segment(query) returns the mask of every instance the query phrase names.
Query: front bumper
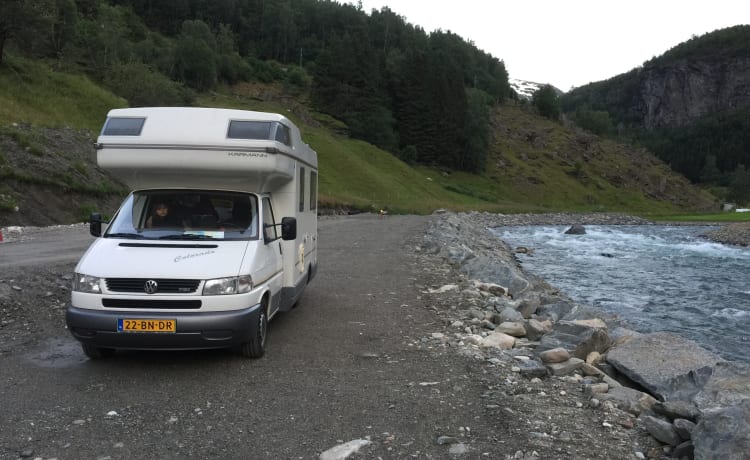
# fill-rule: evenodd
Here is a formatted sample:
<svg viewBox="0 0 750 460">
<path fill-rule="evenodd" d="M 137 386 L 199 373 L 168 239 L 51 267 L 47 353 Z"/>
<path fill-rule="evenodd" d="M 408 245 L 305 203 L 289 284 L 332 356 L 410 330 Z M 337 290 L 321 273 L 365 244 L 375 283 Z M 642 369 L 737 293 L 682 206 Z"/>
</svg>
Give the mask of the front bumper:
<svg viewBox="0 0 750 460">
<path fill-rule="evenodd" d="M 69 306 L 66 311 L 66 323 L 73 336 L 80 342 L 103 348 L 145 350 L 181 350 L 226 348 L 242 344 L 250 340 L 257 332 L 258 320 L 262 305 L 258 304 L 245 309 L 219 312 L 158 312 L 108 311 L 85 309 Z M 117 323 L 119 318 L 131 318 L 161 320 L 172 319 L 176 320 L 176 331 L 171 333 L 159 332 L 118 332 Z"/>
</svg>

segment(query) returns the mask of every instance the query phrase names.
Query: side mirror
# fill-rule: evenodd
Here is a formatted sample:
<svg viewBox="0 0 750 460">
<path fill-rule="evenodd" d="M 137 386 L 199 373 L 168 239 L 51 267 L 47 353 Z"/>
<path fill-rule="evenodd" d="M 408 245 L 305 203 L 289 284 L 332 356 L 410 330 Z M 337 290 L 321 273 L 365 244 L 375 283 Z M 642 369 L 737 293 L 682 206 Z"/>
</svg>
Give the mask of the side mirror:
<svg viewBox="0 0 750 460">
<path fill-rule="evenodd" d="M 281 224 L 281 234 L 283 240 L 295 240 L 297 235 L 297 226 L 296 219 L 292 217 L 283 217 Z"/>
<path fill-rule="evenodd" d="M 93 213 L 90 215 L 89 226 L 89 230 L 91 235 L 95 237 L 101 236 L 102 230 L 102 221 L 101 214 L 97 213 Z"/>
</svg>

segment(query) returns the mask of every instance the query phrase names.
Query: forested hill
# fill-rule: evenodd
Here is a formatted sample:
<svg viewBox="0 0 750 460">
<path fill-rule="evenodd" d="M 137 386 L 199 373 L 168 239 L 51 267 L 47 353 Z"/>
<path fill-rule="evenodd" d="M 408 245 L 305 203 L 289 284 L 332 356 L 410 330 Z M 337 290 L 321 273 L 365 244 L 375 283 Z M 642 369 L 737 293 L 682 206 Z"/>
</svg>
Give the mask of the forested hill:
<svg viewBox="0 0 750 460">
<path fill-rule="evenodd" d="M 694 181 L 726 186 L 738 181 L 745 183 L 749 195 L 736 198 L 742 201 L 750 200 L 750 174 L 745 167 L 750 167 L 750 26 L 742 25 L 712 32 L 689 40 L 646 62 L 643 66 L 605 81 L 594 83 L 576 89 L 562 96 L 563 110 L 575 121 L 597 133 L 635 140 L 647 146 L 675 169 Z"/>
<path fill-rule="evenodd" d="M 318 151 L 320 161 L 319 198 L 322 209 L 388 210 L 392 212 L 427 213 L 440 208 L 502 212 L 572 210 L 659 213 L 715 209 L 715 198 L 676 175 L 644 149 L 631 148 L 592 136 L 563 121 L 542 119 L 540 101 L 514 100 L 504 63 L 448 31 L 425 32 L 387 9 L 367 12 L 358 7 L 322 0 L 33 0 L 2 0 L 0 15 L 0 194 L 0 225 L 43 225 L 81 221 L 94 209 L 108 214 L 126 191 L 95 165 L 92 143 L 109 108 L 129 106 L 209 106 L 284 113 L 300 126 L 306 141 Z M 556 104 L 558 95 L 552 87 L 544 87 Z"/>
<path fill-rule="evenodd" d="M 308 93 L 315 109 L 344 121 L 350 135 L 395 153 L 405 161 L 469 171 L 482 171 L 488 151 L 489 105 L 503 100 L 511 94 L 504 62 L 449 32 L 437 31 L 428 33 L 386 8 L 368 13 L 359 7 L 326 0 L 166 0 L 4 0 L 0 23 L 0 46 L 28 57 L 52 60 L 59 69 L 82 71 L 133 106 L 190 105 L 195 94 L 242 81 L 284 82 L 292 93 Z"/>
</svg>

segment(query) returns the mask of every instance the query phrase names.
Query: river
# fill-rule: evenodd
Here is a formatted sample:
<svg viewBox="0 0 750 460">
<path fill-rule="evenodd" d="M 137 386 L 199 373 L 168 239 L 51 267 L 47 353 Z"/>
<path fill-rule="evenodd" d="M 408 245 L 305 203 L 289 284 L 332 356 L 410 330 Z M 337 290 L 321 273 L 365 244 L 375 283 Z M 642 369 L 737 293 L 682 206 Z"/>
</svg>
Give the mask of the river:
<svg viewBox="0 0 750 460">
<path fill-rule="evenodd" d="M 578 302 L 599 307 L 624 319 L 638 332 L 669 331 L 690 339 L 725 358 L 750 363 L 750 249 L 726 246 L 702 239 L 699 235 L 713 227 L 699 226 L 586 226 L 586 235 L 565 235 L 566 226 L 512 226 L 495 228 L 493 232 L 513 248 L 523 246 L 534 250 L 530 255 L 518 254 L 525 270 L 540 276 Z"/>
</svg>

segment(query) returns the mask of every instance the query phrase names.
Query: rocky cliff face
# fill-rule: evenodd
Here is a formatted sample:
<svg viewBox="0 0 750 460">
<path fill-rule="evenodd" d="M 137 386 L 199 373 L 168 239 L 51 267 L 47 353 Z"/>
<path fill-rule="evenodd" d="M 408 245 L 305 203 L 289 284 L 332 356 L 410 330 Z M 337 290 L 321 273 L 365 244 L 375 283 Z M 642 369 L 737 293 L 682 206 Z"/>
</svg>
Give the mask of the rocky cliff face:
<svg viewBox="0 0 750 460">
<path fill-rule="evenodd" d="M 686 59 L 668 66 L 657 66 L 642 69 L 640 80 L 640 96 L 644 127 L 649 130 L 662 127 L 673 127 L 686 125 L 706 114 L 750 106 L 750 57 L 737 59 L 712 61 Z"/>
</svg>

